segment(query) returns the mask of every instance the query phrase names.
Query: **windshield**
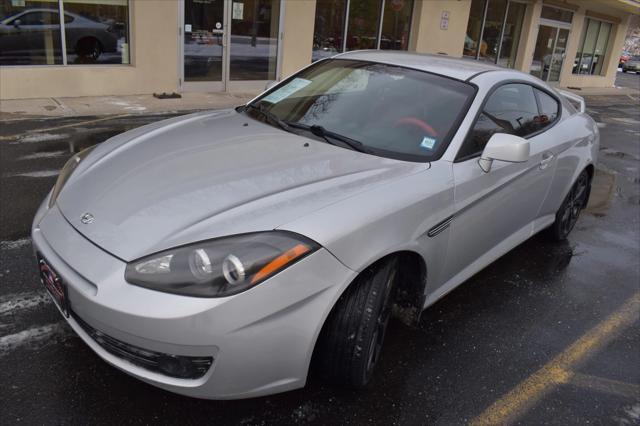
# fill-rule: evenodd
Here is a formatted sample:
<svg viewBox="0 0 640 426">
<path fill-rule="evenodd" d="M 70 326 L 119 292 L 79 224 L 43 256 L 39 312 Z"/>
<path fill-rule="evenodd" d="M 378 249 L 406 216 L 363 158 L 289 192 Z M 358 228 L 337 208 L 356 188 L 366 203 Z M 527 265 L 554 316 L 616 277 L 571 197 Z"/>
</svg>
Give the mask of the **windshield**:
<svg viewBox="0 0 640 426">
<path fill-rule="evenodd" d="M 409 161 L 428 161 L 438 158 L 443 152 L 456 130 L 475 92 L 474 87 L 466 83 L 441 76 L 396 66 L 353 60 L 333 59 L 320 62 L 300 72 L 288 81 L 257 99 L 252 105 L 296 129 L 314 127 L 338 137 L 346 138 L 362 147 L 364 151 L 377 155 Z M 260 114 L 252 108 L 247 111 L 258 119 Z"/>
</svg>

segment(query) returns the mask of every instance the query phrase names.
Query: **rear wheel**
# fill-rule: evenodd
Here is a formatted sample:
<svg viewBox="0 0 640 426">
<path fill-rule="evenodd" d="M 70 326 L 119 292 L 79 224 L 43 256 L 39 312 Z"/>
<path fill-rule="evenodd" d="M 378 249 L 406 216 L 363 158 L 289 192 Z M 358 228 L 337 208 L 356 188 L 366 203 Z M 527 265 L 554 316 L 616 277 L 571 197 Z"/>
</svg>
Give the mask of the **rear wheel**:
<svg viewBox="0 0 640 426">
<path fill-rule="evenodd" d="M 77 45 L 76 51 L 79 57 L 91 62 L 95 62 L 101 55 L 103 50 L 101 44 L 97 39 L 91 37 L 80 39 Z"/>
<path fill-rule="evenodd" d="M 370 380 L 379 358 L 387 326 L 391 313 L 391 308 L 397 280 L 397 259 L 392 259 L 383 262 L 361 273 L 340 298 L 326 322 L 319 340 L 318 363 L 321 376 L 333 383 L 356 388 L 364 387 Z"/>
<path fill-rule="evenodd" d="M 578 220 L 581 210 L 585 208 L 587 203 L 591 184 L 589 176 L 585 169 L 578 177 L 556 214 L 556 218 L 554 224 L 548 229 L 548 234 L 554 241 L 561 241 L 566 239 Z"/>
</svg>

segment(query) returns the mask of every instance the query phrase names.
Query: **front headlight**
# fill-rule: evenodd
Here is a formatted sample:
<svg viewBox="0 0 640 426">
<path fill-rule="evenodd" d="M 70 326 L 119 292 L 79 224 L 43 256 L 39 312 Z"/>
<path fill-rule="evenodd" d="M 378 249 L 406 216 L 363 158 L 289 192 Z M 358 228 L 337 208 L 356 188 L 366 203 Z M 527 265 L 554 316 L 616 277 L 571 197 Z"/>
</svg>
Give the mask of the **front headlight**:
<svg viewBox="0 0 640 426">
<path fill-rule="evenodd" d="M 128 264 L 125 271 L 125 280 L 132 284 L 155 290 L 189 296 L 202 297 L 224 297 L 244 291 L 258 284 L 291 265 L 319 248 L 318 244 L 300 235 L 283 231 L 269 231 L 222 238 L 201 242 L 168 250 L 151 255 Z"/>
<path fill-rule="evenodd" d="M 81 161 L 88 156 L 88 154 L 98 145 L 94 145 L 81 151 L 70 158 L 65 164 L 61 170 L 55 184 L 48 204 L 49 208 L 53 207 L 62 189 L 66 183 L 69 178 L 75 170 Z"/>
</svg>

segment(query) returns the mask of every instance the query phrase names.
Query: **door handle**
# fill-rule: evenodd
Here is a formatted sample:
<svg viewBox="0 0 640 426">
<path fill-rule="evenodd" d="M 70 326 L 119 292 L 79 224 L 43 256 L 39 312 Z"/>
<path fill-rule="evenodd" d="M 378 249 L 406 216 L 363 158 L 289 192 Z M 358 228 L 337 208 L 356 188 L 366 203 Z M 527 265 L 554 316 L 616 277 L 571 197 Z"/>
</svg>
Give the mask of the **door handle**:
<svg viewBox="0 0 640 426">
<path fill-rule="evenodd" d="M 550 152 L 546 152 L 542 154 L 542 160 L 540 161 L 539 168 L 542 170 L 546 169 L 551 163 L 553 160 L 555 156 L 551 153 Z"/>
</svg>

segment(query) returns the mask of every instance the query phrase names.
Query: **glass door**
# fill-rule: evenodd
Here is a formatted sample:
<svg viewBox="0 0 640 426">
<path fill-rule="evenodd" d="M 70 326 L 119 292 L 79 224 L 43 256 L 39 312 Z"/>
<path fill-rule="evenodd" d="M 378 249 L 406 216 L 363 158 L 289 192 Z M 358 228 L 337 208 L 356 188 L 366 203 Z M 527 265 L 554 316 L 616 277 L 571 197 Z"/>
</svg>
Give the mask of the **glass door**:
<svg viewBox="0 0 640 426">
<path fill-rule="evenodd" d="M 235 91 L 250 90 L 263 90 L 266 82 L 277 80 L 278 49 L 280 14 L 280 0 L 232 0 L 229 5 L 230 33 L 229 64 L 229 74 L 227 86 L 227 90 Z"/>
<path fill-rule="evenodd" d="M 544 25 L 540 25 L 531 67 L 529 72 L 544 81 L 555 82 L 559 81 L 562 67 L 566 54 L 566 47 L 569 34 L 569 30 L 552 26 Z"/>
<path fill-rule="evenodd" d="M 182 90 L 189 91 L 225 91 L 226 69 L 225 62 L 227 38 L 226 34 L 227 26 L 225 18 L 227 5 L 225 0 L 184 0 L 182 32 L 183 36 L 182 67 Z"/>
<path fill-rule="evenodd" d="M 569 30 L 565 29 L 558 29 L 558 34 L 556 40 L 551 62 L 549 69 L 549 76 L 548 81 L 555 82 L 559 81 L 562 65 L 566 56 L 566 48 L 569 32 Z"/>
</svg>

